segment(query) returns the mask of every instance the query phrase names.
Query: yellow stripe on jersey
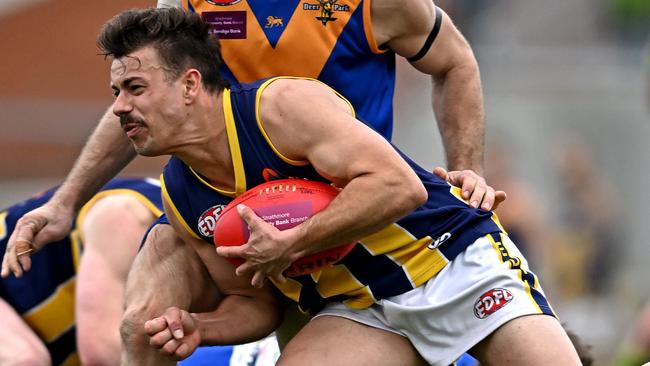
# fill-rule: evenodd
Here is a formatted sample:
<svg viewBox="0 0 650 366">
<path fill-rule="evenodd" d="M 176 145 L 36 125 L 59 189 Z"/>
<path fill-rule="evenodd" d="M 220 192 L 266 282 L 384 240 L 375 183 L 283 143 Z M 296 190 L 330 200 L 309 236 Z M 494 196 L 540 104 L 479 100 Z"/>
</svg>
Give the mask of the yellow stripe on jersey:
<svg viewBox="0 0 650 366">
<path fill-rule="evenodd" d="M 8 212 L 6 211 L 0 213 L 0 240 L 4 239 L 6 237 L 7 233 L 6 218 L 8 214 Z"/>
<path fill-rule="evenodd" d="M 316 288 L 321 296 L 326 298 L 341 294 L 357 291 L 363 284 L 358 281 L 347 269 L 344 265 L 336 265 L 323 271 L 316 286 Z"/>
<path fill-rule="evenodd" d="M 336 11 L 336 21 L 326 23 L 327 31 L 316 17 L 320 15 L 319 11 L 303 10 L 303 3 L 299 2 L 276 45 L 273 47 L 266 36 L 262 25 L 258 21 L 248 3 L 244 1 L 224 7 L 213 5 L 203 0 L 188 1 L 198 13 L 214 11 L 246 11 L 246 39 L 224 39 L 220 40 L 223 59 L 228 60 L 227 64 L 237 80 L 244 83 L 248 83 L 266 77 L 277 75 L 291 75 L 316 78 L 320 74 L 336 45 L 339 37 L 361 0 L 341 0 L 336 4 L 349 6 L 349 11 Z M 182 3 L 187 9 L 187 2 Z M 295 49 L 301 50 L 298 54 Z"/>
<path fill-rule="evenodd" d="M 235 179 L 235 196 L 242 194 L 246 191 L 246 178 L 240 146 L 231 102 L 230 89 L 225 89 L 222 94 L 226 131 L 233 164 Z"/>
<path fill-rule="evenodd" d="M 196 178 L 207 187 L 220 194 L 233 198 L 240 195 L 246 191 L 246 177 L 237 132 L 234 115 L 232 109 L 230 89 L 225 89 L 222 94 L 223 98 L 222 102 L 224 113 L 224 118 L 229 147 L 232 159 L 235 178 L 235 191 L 229 191 L 213 186 L 197 173 L 192 167 L 188 165 L 189 169 Z"/>
<path fill-rule="evenodd" d="M 39 305 L 22 315 L 25 321 L 47 343 L 51 342 L 73 326 L 74 324 L 74 311 L 75 289 L 76 279 L 73 277 L 59 286 L 51 296 Z"/>
<path fill-rule="evenodd" d="M 255 109 L 257 125 L 261 133 L 264 137 L 268 144 L 277 156 L 287 163 L 296 166 L 304 166 L 309 164 L 309 161 L 305 160 L 295 160 L 287 157 L 280 152 L 275 146 L 271 140 L 263 126 L 259 110 L 262 93 L 265 88 L 271 83 L 279 79 L 287 79 L 308 80 L 317 82 L 325 86 L 333 92 L 348 105 L 351 115 L 355 118 L 356 113 L 351 103 L 342 95 L 330 87 L 319 80 L 303 77 L 280 76 L 268 79 L 260 86 L 256 94 L 256 103 Z"/>
<path fill-rule="evenodd" d="M 80 210 L 76 220 L 76 230 L 72 232 L 70 236 L 71 238 L 73 258 L 75 273 L 77 271 L 79 264 L 81 250 L 84 244 L 83 222 L 92 206 L 101 199 L 111 195 L 125 195 L 133 197 L 151 211 L 154 216 L 158 217 L 163 213 L 160 209 L 144 195 L 132 189 L 124 188 L 118 188 L 114 189 L 109 189 L 98 193 L 89 200 Z"/>
<path fill-rule="evenodd" d="M 300 294 L 302 287 L 301 283 L 289 277 L 286 279 L 288 280 L 283 283 L 276 282 L 271 279 L 273 283 L 283 294 L 298 303 Z"/>
<path fill-rule="evenodd" d="M 430 238 L 429 240 L 423 240 L 421 244 L 425 244 L 421 250 L 403 266 L 406 270 L 412 282 L 414 287 L 418 287 L 430 279 L 443 269 L 450 261 L 437 249 L 428 249 L 427 245 L 431 242 Z"/>
<path fill-rule="evenodd" d="M 177 219 L 185 229 L 193 237 L 197 239 L 202 240 L 190 227 L 185 220 L 174 204 L 166 188 L 163 175 L 161 175 L 160 178 L 162 195 L 165 200 L 169 205 Z"/>
<path fill-rule="evenodd" d="M 277 156 L 281 158 L 285 162 L 292 165 L 299 166 L 304 166 L 309 164 L 309 161 L 305 160 L 294 160 L 287 157 L 280 152 L 275 146 L 269 137 L 263 126 L 260 116 L 259 109 L 262 93 L 267 86 L 274 81 L 280 79 L 281 77 L 275 77 L 267 80 L 260 86 L 256 94 L 255 110 L 256 116 L 256 120 L 259 128 L 261 132 L 268 144 Z M 283 79 L 300 79 L 302 78 L 282 77 Z"/>
<path fill-rule="evenodd" d="M 412 234 L 395 223 L 393 223 L 378 232 L 363 238 L 359 241 L 374 255 L 383 254 L 391 252 L 401 248 L 417 240 Z"/>
<path fill-rule="evenodd" d="M 516 269 L 521 280 L 524 285 L 525 290 L 536 309 L 541 313 L 543 312 L 539 305 L 535 300 L 533 296 L 531 291 L 530 284 L 523 277 L 525 269 L 521 267 L 522 263 L 521 258 L 511 256 L 503 241 L 503 240 L 496 241 L 492 235 L 487 235 L 487 236 L 491 243 L 493 248 L 497 251 L 499 259 L 504 263 L 508 262 L 511 269 Z M 536 277 L 534 278 L 535 283 L 539 283 Z"/>
<path fill-rule="evenodd" d="M 355 309 L 364 309 L 369 307 L 373 305 L 376 301 L 373 295 L 368 286 L 365 286 L 347 295 L 354 296 L 349 299 L 343 301 L 344 304 L 349 307 Z"/>
<path fill-rule="evenodd" d="M 72 230 L 69 236 L 70 238 L 71 251 L 72 255 L 74 272 L 77 273 L 78 271 L 83 243 L 81 239 L 81 233 L 79 227 L 76 228 L 78 229 Z"/>
<path fill-rule="evenodd" d="M 77 351 L 69 355 L 61 364 L 61 366 L 80 366 L 81 364 Z"/>
</svg>

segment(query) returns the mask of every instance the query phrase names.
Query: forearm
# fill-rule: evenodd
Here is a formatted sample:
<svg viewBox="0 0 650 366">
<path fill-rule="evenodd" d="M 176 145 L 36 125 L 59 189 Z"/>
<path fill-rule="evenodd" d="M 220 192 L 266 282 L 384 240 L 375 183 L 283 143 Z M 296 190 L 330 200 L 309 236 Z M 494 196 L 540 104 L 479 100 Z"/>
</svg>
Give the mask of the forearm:
<svg viewBox="0 0 650 366">
<path fill-rule="evenodd" d="M 281 314 L 278 308 L 278 304 L 273 300 L 268 301 L 239 295 L 230 295 L 223 299 L 216 310 L 212 312 L 192 314 L 198 324 L 202 345 L 225 345 L 246 343 L 260 339 L 268 335 L 276 329 L 281 323 Z"/>
<path fill-rule="evenodd" d="M 483 173 L 484 136 L 485 130 L 484 111 L 480 77 L 478 67 L 474 61 L 457 66 L 447 71 L 443 77 L 433 77 L 433 101 L 434 109 L 446 154 L 447 167 L 451 170 L 461 170 L 470 169 L 482 176 Z"/>
<path fill-rule="evenodd" d="M 69 209 L 76 211 L 109 180 L 119 173 L 136 155 L 135 151 L 121 129 L 118 119 L 109 108 L 88 140 L 75 164 L 63 183 L 51 200 Z"/>
<path fill-rule="evenodd" d="M 423 186 L 415 174 L 411 172 L 410 176 L 398 175 L 391 179 L 377 179 L 370 176 L 363 176 L 352 180 L 330 204 L 327 208 L 296 228 L 297 232 L 295 259 L 342 244 L 356 241 L 363 237 L 377 232 L 398 220 L 419 206 L 426 198 L 426 192 Z"/>
</svg>

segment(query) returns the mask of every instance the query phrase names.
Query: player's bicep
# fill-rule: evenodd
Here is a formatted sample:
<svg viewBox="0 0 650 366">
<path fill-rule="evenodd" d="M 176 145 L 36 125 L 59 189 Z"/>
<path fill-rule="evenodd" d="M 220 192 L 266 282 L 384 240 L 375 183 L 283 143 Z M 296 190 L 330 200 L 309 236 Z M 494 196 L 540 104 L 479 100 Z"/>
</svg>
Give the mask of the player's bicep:
<svg viewBox="0 0 650 366">
<path fill-rule="evenodd" d="M 324 84 L 306 80 L 284 80 L 265 91 L 260 108 L 262 123 L 272 145 L 284 156 L 296 161 L 307 161 L 317 169 L 320 174 L 336 183 L 345 183 L 357 176 L 369 173 L 381 166 L 381 161 L 388 155 L 395 154 L 389 144 L 380 136 L 353 116 L 353 112 L 348 102 Z"/>
<path fill-rule="evenodd" d="M 424 73 L 435 76 L 443 74 L 456 67 L 469 64 L 474 65 L 475 59 L 472 50 L 467 41 L 453 23 L 452 21 L 442 9 L 437 8 L 436 13 L 440 15 L 440 23 L 437 30 L 435 23 L 432 25 L 431 32 L 437 32 L 434 39 L 428 45 L 426 38 L 420 38 L 421 46 L 417 54 L 406 56 L 414 67 Z M 427 38 L 431 36 L 428 32 Z"/>
</svg>

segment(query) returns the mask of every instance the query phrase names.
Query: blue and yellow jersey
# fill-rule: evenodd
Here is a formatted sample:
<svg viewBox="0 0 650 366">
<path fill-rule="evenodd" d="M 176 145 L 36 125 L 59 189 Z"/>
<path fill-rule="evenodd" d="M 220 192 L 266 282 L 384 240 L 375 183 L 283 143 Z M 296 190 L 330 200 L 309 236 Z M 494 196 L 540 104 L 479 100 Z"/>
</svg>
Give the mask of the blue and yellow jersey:
<svg viewBox="0 0 650 366">
<path fill-rule="evenodd" d="M 472 208 L 460 198 L 460 190 L 423 169 L 402 155 L 421 179 L 429 193 L 427 202 L 402 219 L 378 232 L 362 239 L 349 254 L 334 266 L 309 275 L 291 278 L 285 283 L 275 285 L 288 297 L 298 302 L 302 309 L 318 309 L 327 300 L 342 301 L 352 308 L 364 308 L 383 298 L 403 293 L 424 283 L 436 274 L 476 239 L 487 234 L 502 231 L 493 213 Z M 212 186 L 190 167 L 173 156 L 163 171 L 161 184 L 164 198 L 169 203 L 173 213 L 190 234 L 212 244 L 214 225 L 219 213 L 234 197 L 267 180 L 291 177 L 299 177 L 326 182 L 307 161 L 292 161 L 281 155 L 270 142 L 256 113 L 260 96 L 266 85 L 275 79 L 239 85 L 223 92 L 223 101 L 227 135 L 235 169 L 236 191 L 224 191 Z"/>
<path fill-rule="evenodd" d="M 159 181 L 151 179 L 132 178 L 134 179 L 115 179 L 111 181 L 81 209 L 70 235 L 61 240 L 50 244 L 31 256 L 32 268 L 19 279 L 12 277 L 0 280 L 0 297 L 16 310 L 47 346 L 52 358 L 54 365 L 78 365 L 79 361 L 76 352 L 74 310 L 76 274 L 80 254 L 83 248 L 83 236 L 78 228 L 89 208 L 96 200 L 111 194 L 129 194 L 135 196 L 156 215 L 161 215 L 162 205 Z M 18 219 L 28 212 L 46 203 L 51 197 L 56 189 L 51 189 L 0 212 L 0 259 L 4 255 L 8 239 Z"/>
<path fill-rule="evenodd" d="M 239 82 L 248 83 L 263 78 L 286 75 L 319 79 L 345 96 L 354 106 L 361 120 L 370 122 L 371 126 L 387 139 L 391 138 L 393 113 L 392 104 L 395 81 L 395 56 L 393 52 L 380 48 L 376 43 L 371 29 L 370 1 L 356 0 L 182 0 L 182 7 L 201 14 L 221 40 L 222 54 L 225 64 L 221 73 L 233 83 Z"/>
</svg>

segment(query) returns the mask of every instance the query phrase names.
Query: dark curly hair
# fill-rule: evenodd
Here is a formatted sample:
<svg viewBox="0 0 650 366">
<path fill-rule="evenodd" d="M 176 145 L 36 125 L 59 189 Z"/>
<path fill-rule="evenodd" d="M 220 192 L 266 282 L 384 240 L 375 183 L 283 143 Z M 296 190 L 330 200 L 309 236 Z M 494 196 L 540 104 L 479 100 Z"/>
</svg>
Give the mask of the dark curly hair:
<svg viewBox="0 0 650 366">
<path fill-rule="evenodd" d="M 187 12 L 178 8 L 150 8 L 127 10 L 117 15 L 104 24 L 97 39 L 97 43 L 104 56 L 118 59 L 128 55 L 144 47 L 151 46 L 156 49 L 169 78 L 173 81 L 180 76 L 182 72 L 190 68 L 195 68 L 201 73 L 204 87 L 209 92 L 218 92 L 228 86 L 228 82 L 222 78 L 219 69 L 222 63 L 220 47 L 217 37 L 211 33 L 209 27 L 199 15 Z"/>
</svg>

